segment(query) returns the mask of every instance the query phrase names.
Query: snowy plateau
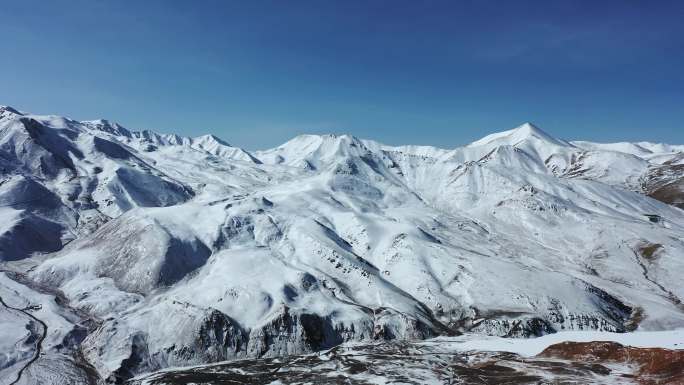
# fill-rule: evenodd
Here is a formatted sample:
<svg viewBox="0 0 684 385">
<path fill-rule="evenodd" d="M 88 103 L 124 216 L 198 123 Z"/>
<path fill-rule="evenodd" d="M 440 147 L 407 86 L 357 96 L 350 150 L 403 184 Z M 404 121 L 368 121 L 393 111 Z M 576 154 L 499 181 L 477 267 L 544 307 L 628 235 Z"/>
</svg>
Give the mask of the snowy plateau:
<svg viewBox="0 0 684 385">
<path fill-rule="evenodd" d="M 414 146 L 393 147 L 347 135 L 302 135 L 268 151 L 247 151 L 211 135 L 192 138 L 127 129 L 108 120 L 78 121 L 63 117 L 34 115 L 0 106 L 0 354 L 0 384 L 355 383 L 684 383 L 684 202 L 684 146 L 644 142 L 603 144 L 559 139 L 528 123 L 454 149 Z"/>
</svg>

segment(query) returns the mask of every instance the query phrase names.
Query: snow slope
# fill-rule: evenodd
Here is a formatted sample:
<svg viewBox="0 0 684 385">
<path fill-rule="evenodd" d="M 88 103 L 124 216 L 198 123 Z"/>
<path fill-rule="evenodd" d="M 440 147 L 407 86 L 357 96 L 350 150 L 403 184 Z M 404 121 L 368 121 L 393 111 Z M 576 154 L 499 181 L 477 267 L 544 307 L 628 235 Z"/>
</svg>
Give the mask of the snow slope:
<svg viewBox="0 0 684 385">
<path fill-rule="evenodd" d="M 684 212 L 677 207 L 680 147 L 648 144 L 606 145 L 558 140 L 530 123 L 451 150 L 420 146 L 393 147 L 347 135 L 302 135 L 274 149 L 249 153 L 212 136 L 189 138 L 128 129 L 104 120 L 81 122 L 54 116 L 35 116 L 4 107 L 0 111 L 0 232 L 0 258 L 16 269 L 30 267 L 29 277 L 40 285 L 59 289 L 74 307 L 99 320 L 99 325 L 80 345 L 84 358 L 105 378 L 121 381 L 141 373 L 169 367 L 253 357 L 270 357 L 316 351 L 352 341 L 422 339 L 466 332 L 504 337 L 531 337 L 566 331 L 668 330 L 684 327 L 684 288 L 679 277 L 684 273 Z"/>
</svg>

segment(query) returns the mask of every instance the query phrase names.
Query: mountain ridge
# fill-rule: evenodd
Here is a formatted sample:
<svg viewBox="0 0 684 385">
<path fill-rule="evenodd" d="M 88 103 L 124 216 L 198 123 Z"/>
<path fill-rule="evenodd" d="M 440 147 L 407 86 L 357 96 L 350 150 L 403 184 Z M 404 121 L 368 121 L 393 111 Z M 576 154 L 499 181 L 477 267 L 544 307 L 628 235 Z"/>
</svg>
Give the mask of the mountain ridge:
<svg viewBox="0 0 684 385">
<path fill-rule="evenodd" d="M 303 135 L 270 150 L 247 152 L 210 136 L 191 138 L 129 130 L 108 121 L 81 122 L 54 116 L 18 115 L 6 109 L 0 116 L 0 258 L 3 268 L 15 270 L 36 286 L 58 291 L 69 307 L 90 318 L 93 325 L 77 342 L 68 342 L 80 327 L 74 318 L 54 315 L 46 325 L 58 331 L 45 347 L 46 357 L 59 362 L 62 346 L 76 348 L 101 378 L 120 383 L 134 376 L 163 368 L 246 358 L 310 353 L 352 341 L 413 340 L 463 333 L 516 337 L 538 336 L 566 330 L 625 332 L 632 330 L 668 330 L 684 326 L 683 291 L 679 278 L 684 272 L 683 251 L 682 171 L 677 146 L 652 146 L 644 156 L 561 141 L 528 124 L 451 150 L 419 146 L 389 146 L 347 135 Z"/>
<path fill-rule="evenodd" d="M 282 147 L 289 142 L 302 138 L 316 139 L 323 142 L 327 139 L 347 139 L 353 142 L 367 144 L 371 147 L 389 149 L 408 149 L 413 148 L 443 152 L 470 147 L 476 147 L 490 144 L 497 139 L 509 138 L 509 142 L 499 144 L 515 146 L 515 144 L 528 139 L 536 139 L 562 146 L 576 147 L 590 149 L 594 148 L 609 149 L 635 155 L 639 153 L 656 154 L 666 154 L 684 152 L 684 144 L 680 145 L 642 141 L 638 142 L 596 142 L 576 140 L 569 141 L 555 137 L 529 121 L 511 129 L 493 133 L 469 143 L 451 148 L 440 147 L 431 145 L 415 145 L 411 144 L 399 145 L 387 145 L 376 140 L 359 138 L 351 134 L 301 134 L 280 145 L 272 148 L 253 150 L 242 150 L 248 153 L 262 153 L 272 151 Z M 171 138 L 170 143 L 179 144 L 189 140 L 201 141 L 209 139 L 221 145 L 235 147 L 229 142 L 213 134 L 209 133 L 193 137 L 174 134 L 165 134 L 149 129 L 131 131 L 118 123 L 107 119 L 99 119 L 78 121 L 55 115 L 33 115 L 29 113 L 19 111 L 8 105 L 0 105 L 0 113 L 7 111 L 18 115 L 33 116 L 40 118 L 55 118 L 83 124 L 88 127 L 107 131 L 113 129 L 115 134 L 122 136 L 129 136 L 134 132 L 139 136 L 150 136 L 166 138 Z M 634 146 L 633 150 L 624 147 Z M 117 130 L 122 130 L 118 134 Z"/>
</svg>

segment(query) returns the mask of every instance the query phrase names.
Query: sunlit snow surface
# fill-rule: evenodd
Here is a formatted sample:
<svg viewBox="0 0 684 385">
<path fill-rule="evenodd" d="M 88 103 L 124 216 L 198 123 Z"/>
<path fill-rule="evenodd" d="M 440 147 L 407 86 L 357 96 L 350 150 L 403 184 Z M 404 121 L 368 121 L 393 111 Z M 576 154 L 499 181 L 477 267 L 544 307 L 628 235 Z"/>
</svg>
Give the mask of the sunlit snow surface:
<svg viewBox="0 0 684 385">
<path fill-rule="evenodd" d="M 166 368 L 229 360 L 306 354 L 346 343 L 393 340 L 412 341 L 457 334 L 529 337 L 567 331 L 606 332 L 674 330 L 683 327 L 684 213 L 678 206 L 682 176 L 682 146 L 646 143 L 599 144 L 559 140 L 530 124 L 486 137 L 467 146 L 449 150 L 423 146 L 392 147 L 346 135 L 302 135 L 274 149 L 251 153 L 210 135 L 192 138 L 130 130 L 105 120 L 79 122 L 62 117 L 30 115 L 3 107 L 0 111 L 0 257 L 7 269 L 20 271 L 43 295 L 63 296 L 70 324 L 47 329 L 72 342 L 56 349 L 68 362 L 86 363 L 76 369 L 120 381 L 139 374 Z M 6 378 L 30 357 L 32 342 L 25 346 L 27 317 L 7 310 L 2 322 L 14 327 L 2 345 L 12 351 L 0 369 Z M 67 333 L 79 323 L 88 336 Z M 12 290 L 2 295 L 7 300 L 16 295 Z"/>
<path fill-rule="evenodd" d="M 589 331 L 582 331 L 560 332 L 535 338 L 523 339 L 516 339 L 496 337 L 492 336 L 488 337 L 465 335 L 457 337 L 440 337 L 424 342 L 440 345 L 444 350 L 463 351 L 494 351 L 509 352 L 529 357 L 537 355 L 551 345 L 567 341 L 575 342 L 608 341 L 616 342 L 626 346 L 646 348 L 684 349 L 684 330 L 679 330 L 644 332 L 616 333 Z"/>
</svg>

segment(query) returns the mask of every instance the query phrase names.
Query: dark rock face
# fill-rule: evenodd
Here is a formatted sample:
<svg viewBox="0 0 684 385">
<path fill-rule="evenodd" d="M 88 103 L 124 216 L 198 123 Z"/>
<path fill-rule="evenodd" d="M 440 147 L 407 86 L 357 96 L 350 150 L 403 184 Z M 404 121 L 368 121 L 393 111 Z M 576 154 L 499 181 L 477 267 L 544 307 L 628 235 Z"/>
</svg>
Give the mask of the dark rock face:
<svg viewBox="0 0 684 385">
<path fill-rule="evenodd" d="M 251 357 L 268 357 L 312 352 L 334 346 L 358 336 L 353 326 L 348 329 L 339 325 L 334 325 L 331 319 L 314 314 L 300 314 L 292 313 L 288 307 L 284 306 L 275 318 L 261 328 L 252 331 L 249 336 L 249 343 L 247 347 L 247 355 Z M 364 332 L 369 335 L 369 329 Z"/>
<path fill-rule="evenodd" d="M 138 374 L 161 369 L 166 367 L 236 359 L 245 357 L 244 351 L 246 350 L 248 333 L 241 328 L 234 320 L 222 313 L 215 310 L 209 310 L 195 323 L 196 329 L 190 338 L 184 338 L 185 342 L 169 341 L 167 346 L 160 350 L 151 350 L 151 339 L 156 338 L 149 333 L 140 331 L 131 335 L 127 343 L 128 354 L 108 376 L 107 382 L 120 384 Z M 91 361 L 98 362 L 102 347 L 97 339 L 98 334 L 116 333 L 121 326 L 118 322 L 114 321 L 104 324 L 84 341 L 86 357 Z M 181 308 L 189 305 L 178 303 L 176 307 Z"/>
<path fill-rule="evenodd" d="M 586 291 L 593 295 L 598 303 L 604 314 L 604 319 L 615 327 L 614 331 L 621 332 L 625 331 L 624 325 L 630 318 L 633 312 L 633 308 L 625 304 L 607 292 L 599 288 L 589 284 L 586 284 Z M 595 330 L 609 330 L 609 327 L 601 328 L 596 327 Z"/>
<path fill-rule="evenodd" d="M 201 346 L 212 346 L 218 349 L 218 356 L 229 357 L 238 356 L 240 352 L 244 350 L 246 346 L 248 333 L 241 328 L 229 317 L 218 311 L 212 311 L 200 329 L 198 340 Z"/>
<path fill-rule="evenodd" d="M 347 341 L 378 340 L 390 340 L 399 339 L 414 340 L 423 339 L 438 335 L 437 331 L 419 320 L 412 319 L 402 314 L 390 312 L 385 309 L 378 309 L 373 316 L 348 324 L 337 323 L 331 316 L 324 316 L 308 313 L 296 313 L 290 310 L 287 306 L 283 306 L 277 316 L 264 326 L 251 332 L 247 355 L 251 357 L 266 357 L 313 352 L 331 348 Z"/>
<path fill-rule="evenodd" d="M 514 338 L 525 338 L 536 337 L 557 332 L 550 323 L 538 317 L 518 317 L 516 318 L 492 318 L 483 320 L 472 326 L 470 331 L 491 335 L 504 336 Z"/>
<path fill-rule="evenodd" d="M 109 383 L 115 383 L 119 384 L 132 377 L 138 368 L 141 367 L 149 354 L 145 343 L 144 336 L 140 334 L 136 334 L 131 337 L 131 349 L 130 356 L 122 361 L 120 367 L 109 376 L 106 380 Z"/>
<path fill-rule="evenodd" d="M 183 330 L 184 338 L 162 342 L 165 346 L 159 346 L 153 331 L 135 332 L 127 339 L 123 350 L 127 355 L 109 376 L 109 382 L 121 383 L 139 374 L 162 369 L 171 366 L 183 366 L 213 362 L 272 357 L 285 357 L 330 349 L 349 341 L 370 341 L 374 339 L 387 340 L 416 338 L 421 340 L 436 333 L 428 327 L 417 321 L 406 323 L 402 330 L 396 326 L 406 320 L 397 315 L 379 317 L 375 324 L 371 318 L 348 324 L 337 323 L 332 317 L 308 313 L 298 313 L 284 305 L 267 324 L 252 330 L 244 330 L 237 322 L 217 310 L 197 308 L 185 303 L 175 303 L 169 311 L 175 319 L 191 313 L 204 312 L 204 316 L 199 319 L 180 320 L 181 324 L 191 323 L 195 328 Z M 125 325 L 110 319 L 85 340 L 87 358 L 96 365 L 103 365 L 102 340 L 116 340 L 117 333 L 132 333 L 125 329 Z"/>
<path fill-rule="evenodd" d="M 475 318 L 481 319 L 474 323 L 471 319 L 464 323 L 465 330 L 490 335 L 517 338 L 537 337 L 563 330 L 593 330 L 617 332 L 623 332 L 627 330 L 635 310 L 603 290 L 580 280 L 575 283 L 598 304 L 601 311 L 593 313 L 574 313 L 570 311 L 559 301 L 551 298 L 548 306 L 540 316 L 524 313 L 518 313 L 490 311 L 485 314 L 480 314 L 475 310 Z"/>
</svg>

